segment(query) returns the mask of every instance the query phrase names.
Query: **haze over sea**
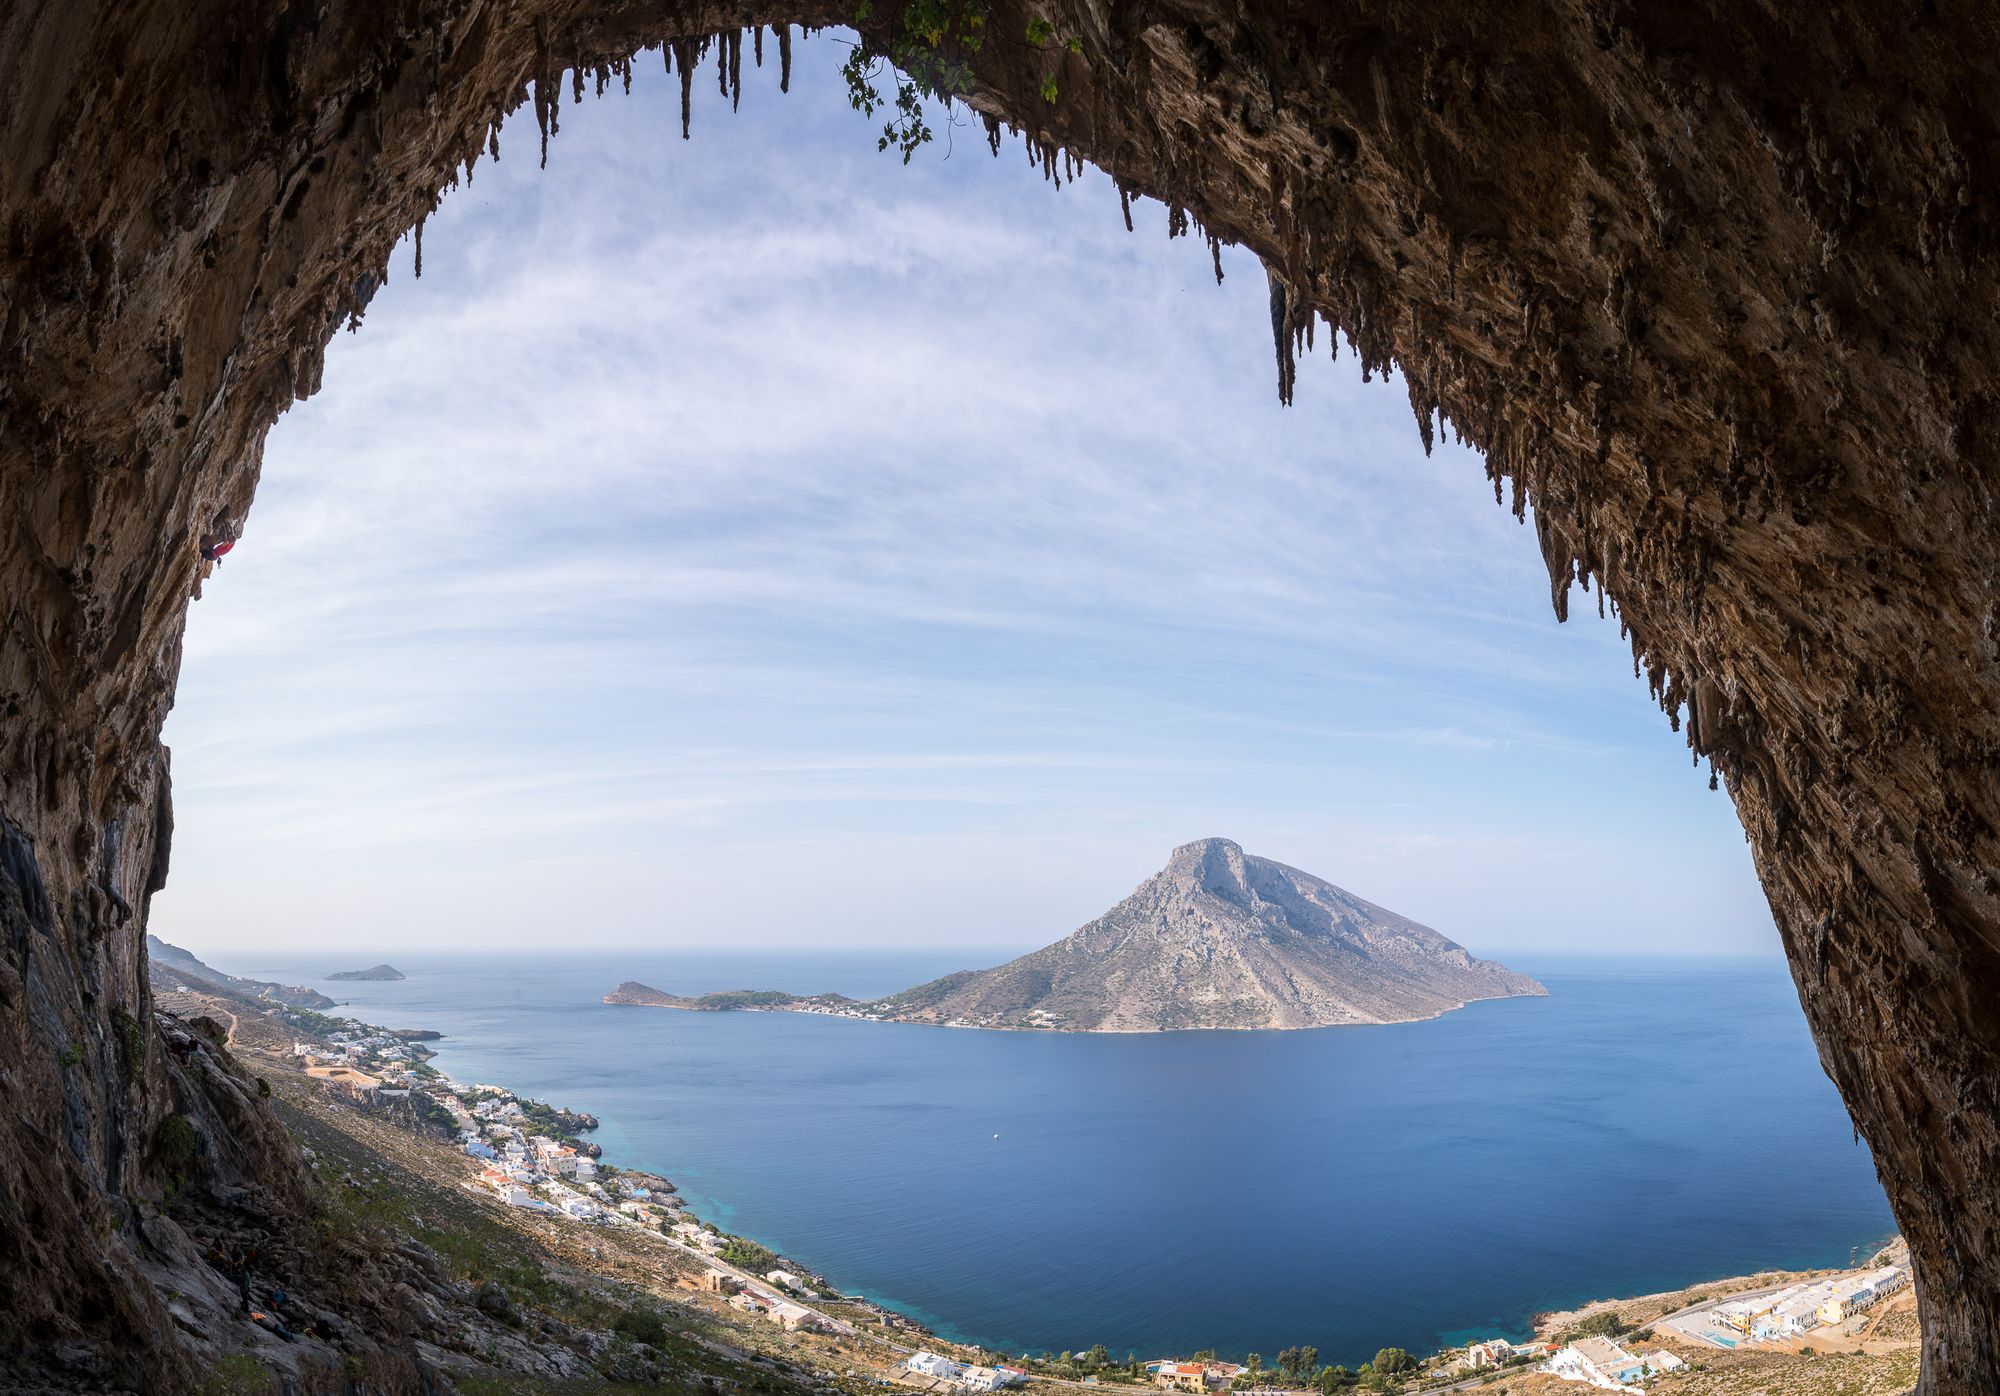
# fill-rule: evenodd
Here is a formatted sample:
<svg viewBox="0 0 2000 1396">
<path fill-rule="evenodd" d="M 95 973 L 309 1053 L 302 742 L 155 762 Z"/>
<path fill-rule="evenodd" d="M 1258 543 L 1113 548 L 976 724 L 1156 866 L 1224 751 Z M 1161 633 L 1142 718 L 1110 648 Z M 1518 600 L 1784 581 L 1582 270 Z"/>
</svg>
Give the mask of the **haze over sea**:
<svg viewBox="0 0 2000 1396">
<path fill-rule="evenodd" d="M 962 1031 L 786 1014 L 703 1013 L 603 1006 L 598 997 L 628 977 L 686 994 L 752 986 L 876 996 L 988 959 L 885 956 L 427 958 L 385 952 L 221 963 L 226 970 L 317 985 L 371 1022 L 444 1031 L 439 1069 L 600 1115 L 606 1160 L 668 1174 L 698 1215 L 760 1241 L 950 1336 L 1014 1351 L 1105 1346 L 1149 1356 L 1213 1347 L 1229 1356 L 1305 1343 L 1352 1367 L 1387 1343 L 1422 1351 L 1471 1334 L 1525 1335 L 1533 1313 L 1596 1298 L 1655 1291 L 1767 1267 L 1841 1265 L 1890 1236 L 1894 1226 L 1868 1156 L 1817 1061 L 1785 967 L 1779 959 L 1504 960 L 1547 984 L 1550 997 L 1481 1002 L 1426 1023 L 1296 1032 L 1069 1035 Z M 411 976 L 401 983 L 327 984 L 323 975 L 387 958 Z"/>
</svg>

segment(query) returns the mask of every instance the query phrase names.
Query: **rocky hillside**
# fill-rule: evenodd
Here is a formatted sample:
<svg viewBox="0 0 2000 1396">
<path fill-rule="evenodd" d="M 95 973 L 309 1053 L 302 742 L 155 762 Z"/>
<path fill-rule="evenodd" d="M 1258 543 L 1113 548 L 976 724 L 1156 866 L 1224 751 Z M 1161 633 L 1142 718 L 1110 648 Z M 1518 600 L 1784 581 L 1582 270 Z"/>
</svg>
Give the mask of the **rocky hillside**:
<svg viewBox="0 0 2000 1396">
<path fill-rule="evenodd" d="M 149 935 L 147 944 L 150 973 L 156 988 L 172 989 L 189 987 L 299 1008 L 318 1010 L 336 1006 L 336 1000 L 307 986 L 286 985 L 228 974 L 212 967 L 185 949 Z"/>
<path fill-rule="evenodd" d="M 1301 1028 L 1425 1019 L 1479 998 L 1544 994 L 1541 984 L 1496 963 L 1477 959 L 1447 937 L 1296 869 L 1248 854 L 1227 839 L 1207 839 L 1176 848 L 1166 867 L 1104 915 L 1050 946 L 993 969 L 952 975 L 884 1000 L 876 1007 L 903 1020 L 1109 1031 L 1152 1031 L 1191 1028 Z"/>
</svg>

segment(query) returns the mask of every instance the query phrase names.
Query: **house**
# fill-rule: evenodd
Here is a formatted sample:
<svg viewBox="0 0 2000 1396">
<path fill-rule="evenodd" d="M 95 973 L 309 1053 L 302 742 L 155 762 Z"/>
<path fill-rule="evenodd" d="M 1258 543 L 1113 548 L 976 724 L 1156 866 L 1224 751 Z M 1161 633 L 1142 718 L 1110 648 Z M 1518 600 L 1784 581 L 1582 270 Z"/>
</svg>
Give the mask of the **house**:
<svg viewBox="0 0 2000 1396">
<path fill-rule="evenodd" d="M 1246 1371 L 1245 1367 L 1234 1363 L 1219 1361 L 1212 1361 L 1205 1364 L 1204 1381 L 1211 1390 L 1228 1389 L 1235 1379 Z"/>
<path fill-rule="evenodd" d="M 974 1392 L 993 1392 L 1008 1384 L 1000 1369 L 975 1365 L 966 1367 L 957 1379 L 957 1383 Z"/>
<path fill-rule="evenodd" d="M 1467 1347 L 1464 1362 L 1468 1368 L 1477 1369 L 1500 1365 L 1510 1360 L 1514 1354 L 1513 1345 L 1507 1340 L 1497 1338 L 1471 1344 Z"/>
<path fill-rule="evenodd" d="M 1197 1362 L 1174 1362 L 1164 1367 L 1157 1375 L 1156 1382 L 1163 1387 L 1200 1394 L 1206 1392 L 1206 1364 Z"/>
<path fill-rule="evenodd" d="M 1784 1337 L 1799 1336 L 1819 1324 L 1819 1310 L 1825 1296 L 1824 1286 L 1815 1286 L 1810 1289 L 1780 1303 L 1771 1316 L 1775 1336 Z"/>
<path fill-rule="evenodd" d="M 701 1278 L 701 1287 L 704 1291 L 727 1295 L 736 1293 L 741 1287 L 741 1281 L 735 1276 L 721 1269 L 709 1268 Z"/>
<path fill-rule="evenodd" d="M 767 1317 L 788 1331 L 793 1331 L 814 1326 L 814 1316 L 811 1311 L 797 1304 L 781 1300 L 770 1307 Z"/>
<path fill-rule="evenodd" d="M 907 1360 L 905 1366 L 912 1372 L 956 1381 L 965 1370 L 963 1365 L 943 1356 L 926 1351 L 920 1351 Z"/>
<path fill-rule="evenodd" d="M 1543 1370 L 1564 1380 L 1578 1381 L 1609 1390 L 1621 1392 L 1635 1390 L 1630 1384 L 1646 1375 L 1645 1361 L 1606 1338 L 1593 1336 L 1580 1339 L 1563 1348 L 1543 1366 Z"/>
<path fill-rule="evenodd" d="M 1900 1267 L 1890 1266 L 1872 1273 L 1865 1278 L 1878 1297 L 1885 1297 L 1906 1287 L 1909 1282 L 1908 1276 Z"/>
<path fill-rule="evenodd" d="M 764 1277 L 767 1282 L 782 1289 L 791 1290 L 797 1290 L 802 1287 L 797 1277 L 790 1272 L 780 1269 L 775 1269 L 766 1273 Z"/>
<path fill-rule="evenodd" d="M 1676 1354 L 1663 1349 L 1649 1354 L 1644 1358 L 1649 1374 L 1658 1374 L 1684 1370 L 1688 1364 Z"/>
</svg>

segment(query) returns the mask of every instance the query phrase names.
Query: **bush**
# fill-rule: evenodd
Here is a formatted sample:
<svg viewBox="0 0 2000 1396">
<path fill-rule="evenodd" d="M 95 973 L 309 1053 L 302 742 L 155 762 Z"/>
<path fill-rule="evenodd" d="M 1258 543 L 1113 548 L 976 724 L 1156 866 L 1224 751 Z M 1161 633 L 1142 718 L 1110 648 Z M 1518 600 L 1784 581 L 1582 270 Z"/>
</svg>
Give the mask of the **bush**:
<svg viewBox="0 0 2000 1396">
<path fill-rule="evenodd" d="M 153 1155 L 161 1165 L 178 1175 L 184 1172 L 194 1161 L 198 1147 L 198 1137 L 192 1123 L 186 1116 L 177 1113 L 166 1116 L 156 1131 L 153 1142 Z"/>
<path fill-rule="evenodd" d="M 634 1341 L 656 1347 L 664 1347 L 668 1340 L 669 1332 L 658 1314 L 649 1310 L 631 1309 L 619 1313 L 612 1326 L 613 1331 Z"/>
<path fill-rule="evenodd" d="M 763 1274 L 776 1267 L 779 1257 L 759 1244 L 740 1237 L 731 1237 L 721 1247 L 718 1253 L 720 1258 L 730 1264 L 756 1274 Z"/>
<path fill-rule="evenodd" d="M 113 1011 L 113 1023 L 121 1048 L 127 1075 L 134 1074 L 144 1065 L 145 1040 L 143 1030 L 138 1021 L 121 1008 Z"/>
<path fill-rule="evenodd" d="M 1590 1316 L 1559 1335 L 1558 1341 L 1564 1343 L 1572 1342 L 1579 1338 L 1592 1336 L 1611 1337 L 1623 1332 L 1626 1325 L 1616 1311 L 1606 1309 Z"/>
</svg>

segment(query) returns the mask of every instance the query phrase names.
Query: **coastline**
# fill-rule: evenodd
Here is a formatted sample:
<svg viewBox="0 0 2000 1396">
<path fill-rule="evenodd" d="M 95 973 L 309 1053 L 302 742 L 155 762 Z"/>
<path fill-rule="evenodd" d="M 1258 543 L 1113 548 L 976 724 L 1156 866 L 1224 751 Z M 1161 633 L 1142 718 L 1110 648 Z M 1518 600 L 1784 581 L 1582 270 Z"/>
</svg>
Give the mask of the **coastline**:
<svg viewBox="0 0 2000 1396">
<path fill-rule="evenodd" d="M 705 1144 L 691 1151 L 676 1144 L 682 1133 L 679 1126 L 657 1127 L 649 1095 L 614 1085 L 619 1078 L 606 1076 L 602 1092 L 589 1054 L 514 1051 L 519 1032 L 507 987 L 509 980 L 493 974 L 468 980 L 463 986 L 424 974 L 421 993 L 393 986 L 339 1012 L 388 1022 L 439 1023 L 451 1033 L 445 1042 L 432 1044 L 447 1053 L 438 1063 L 459 1077 L 518 1084 L 549 1101 L 569 1101 L 605 1114 L 602 1141 L 610 1161 L 677 1158 L 692 1171 L 681 1182 L 697 1215 L 732 1231 L 747 1227 L 750 1235 L 797 1241 L 809 1261 L 826 1263 L 836 1281 L 865 1293 L 889 1311 L 925 1325 L 947 1337 L 977 1343 L 981 1334 L 1004 1337 L 1009 1347 L 1065 1344 L 1076 1348 L 1102 1336 L 1123 1351 L 1125 1344 L 1164 1349 L 1181 1335 L 1214 1345 L 1219 1337 L 1239 1353 L 1246 1345 L 1242 1336 L 1208 1327 L 1198 1314 L 1188 1314 L 1200 1286 L 1189 1283 L 1182 1298 L 1160 1289 L 1160 1321 L 1131 1324 L 1129 1306 L 1092 1304 L 1073 1324 L 1057 1312 L 1055 1327 L 1033 1322 L 1032 1306 L 1007 1303 L 1005 1294 L 995 1290 L 995 1309 L 982 1307 L 980 1284 L 954 1282 L 936 1288 L 924 1268 L 885 1263 L 867 1234 L 860 1235 L 859 1269 L 848 1272 L 849 1249 L 837 1243 L 857 1231 L 853 1226 L 822 1226 L 811 1221 L 816 1208 L 836 1206 L 837 1193 L 823 1192 L 831 1180 L 814 1171 L 815 1182 L 800 1176 L 794 1186 L 783 1181 L 789 1169 L 767 1147 L 763 1164 L 739 1179 L 733 1166 L 740 1149 Z M 1717 1273 L 1713 1260 L 1725 1259 L 1732 1273 L 1750 1274 L 1767 1261 L 1796 1266 L 1838 1263 L 1828 1250 L 1844 1254 L 1849 1241 L 1881 1234 L 1871 1227 L 1835 1235 L 1819 1230 L 1800 1230 L 1794 1242 L 1768 1228 L 1745 1234 L 1759 1244 L 1728 1247 L 1727 1254 L 1683 1245 L 1658 1251 L 1662 1264 L 1579 1267 L 1573 1275 L 1567 1266 L 1540 1266 L 1524 1278 L 1486 1291 L 1496 1298 L 1499 1308 L 1455 1291 L 1451 1303 L 1376 1305 L 1365 1324 L 1351 1322 L 1322 1330 L 1309 1314 L 1285 1314 L 1282 1323 L 1254 1325 L 1247 1347 L 1267 1349 L 1298 1335 L 1330 1335 L 1334 1352 L 1351 1364 L 1367 1353 L 1357 1346 L 1363 1338 L 1402 1342 L 1414 1353 L 1445 1340 L 1468 1322 L 1502 1322 L 1501 1331 L 1514 1330 L 1534 1309 L 1581 1301 L 1588 1294 L 1631 1294 Z M 814 1061 L 815 1044 L 857 1060 L 895 1060 L 908 1048 L 927 1053 L 917 1038 L 870 1048 L 835 1033 L 830 1037 L 795 1018 L 793 1026 L 714 1023 L 698 1031 L 685 1027 L 631 1035 L 630 1027 L 595 1004 L 589 972 L 576 972 L 563 981 L 563 991 L 535 1010 L 535 1032 L 526 1041 L 565 1031 L 563 1013 L 580 1010 L 593 1021 L 588 1039 L 617 1053 L 620 1041 L 637 1050 L 642 1039 L 677 1045 L 663 1048 L 664 1057 L 645 1048 L 638 1058 L 673 1072 L 675 1061 L 697 1076 L 709 1075 L 741 1057 L 781 1074 L 754 1078 L 760 1081 L 785 1080 L 783 1058 L 803 1052 L 800 1065 Z M 1111 1056 L 1086 1049 L 1084 1060 L 1133 1063 L 1172 1060 L 1174 1053 L 1159 1058 L 1144 1041 L 1152 1033 L 1105 1033 L 1102 1037 L 1140 1040 L 1132 1047 L 1116 1049 Z M 1356 1034 L 1388 1045 L 1368 1049 L 1365 1061 L 1386 1051 L 1399 1061 L 1408 1055 L 1392 1043 L 1451 1042 L 1454 1033 L 1435 1038 L 1425 1034 Z M 681 1103 L 671 1109 L 697 1108 L 713 1090 L 698 1089 L 672 1097 Z M 1019 1054 L 996 1047 L 966 1060 L 1023 1061 Z M 1029 1140 L 1012 1125 L 997 1122 L 984 1128 L 1007 1129 L 1008 1152 Z M 1266 1040 L 1281 1041 L 1273 1034 L 1332 1040 L 1336 1035 L 1265 1029 Z M 758 1041 L 789 1044 L 776 1052 L 750 1049 Z M 1513 1022 L 1519 1015 L 1481 1016 L 1482 1022 Z M 843 987 L 864 994 L 874 990 L 864 981 Z M 883 1226 L 892 1225 L 893 1204 L 880 1214 Z M 1578 997 L 1571 988 L 1557 987 L 1562 1001 Z M 987 1133 L 969 1136 L 983 1153 Z M 737 977 L 709 976 L 706 983 L 729 982 Z M 741 1111 L 727 1110 L 714 1120 L 734 1119 Z M 1224 1048 L 1223 1061 L 1237 1060 L 1234 1048 Z M 1620 1281 L 1642 1277 L 1654 1283 L 1629 1285 Z M 1399 1313 L 1417 1318 L 1417 1327 L 1403 1323 Z M 987 1110 L 974 1109 L 973 1129 Z M 897 1287 L 898 1279 L 911 1279 L 915 1287 Z M 975 1214 L 967 1213 L 966 1222 L 983 1226 Z M 1033 1053 L 1031 1060 L 1064 1060 Z M 1812 1245 L 1813 1236 L 1821 1236 L 1828 1244 Z M 969 1123 L 954 1116 L 954 1129 Z M 1504 1029 L 1503 1040 L 1519 1030 Z M 1688 1234 L 1706 1241 L 1706 1232 Z M 1201 1030 L 1178 1030 L 1183 1037 Z M 1592 1288 L 1571 1287 L 1578 1280 Z"/>
<path fill-rule="evenodd" d="M 1051 1035 L 1154 1036 L 1211 1032 L 1226 1033 L 1305 1033 L 1357 1028 L 1388 1027 L 1436 1021 L 1475 1003 L 1551 997 L 1545 986 L 1539 993 L 1507 993 L 1466 998 L 1431 1013 L 1409 1017 L 1291 1026 L 1205 1024 L 1187 1027 L 1072 1027 L 1038 1024 L 979 1023 L 836 1011 L 809 1005 L 816 996 L 794 996 L 798 1002 L 782 1004 L 745 1004 L 706 1008 L 693 1000 L 670 1002 L 643 1002 L 617 997 L 618 989 L 603 996 L 600 1002 L 612 1007 L 661 1009 L 692 1013 L 786 1013 L 880 1024 L 976 1031 Z M 873 1003 L 861 1003 L 857 1008 L 869 1008 Z"/>
</svg>

